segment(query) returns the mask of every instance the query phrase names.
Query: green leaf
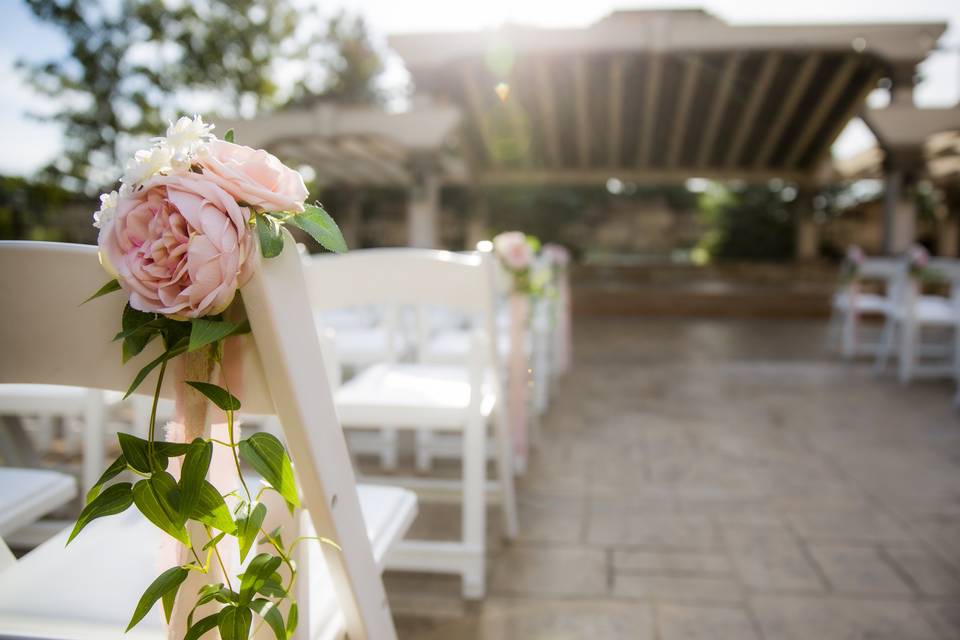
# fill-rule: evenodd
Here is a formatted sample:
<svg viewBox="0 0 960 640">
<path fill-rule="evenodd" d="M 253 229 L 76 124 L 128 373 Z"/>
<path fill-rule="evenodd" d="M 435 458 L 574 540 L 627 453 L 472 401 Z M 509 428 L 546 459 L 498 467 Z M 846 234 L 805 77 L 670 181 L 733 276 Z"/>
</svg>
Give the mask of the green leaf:
<svg viewBox="0 0 960 640">
<path fill-rule="evenodd" d="M 203 545 L 202 550 L 205 551 L 217 545 L 228 533 L 221 531 L 220 533 L 213 537 L 206 543 Z"/>
<path fill-rule="evenodd" d="M 264 258 L 272 258 L 277 256 L 282 252 L 284 243 L 279 222 L 274 218 L 265 214 L 257 214 L 255 218 L 261 253 Z"/>
<path fill-rule="evenodd" d="M 267 433 L 257 433 L 240 442 L 238 446 L 240 457 L 254 468 L 286 501 L 291 511 L 300 505 L 290 460 L 281 442 L 274 436 Z"/>
<path fill-rule="evenodd" d="M 241 563 L 244 560 L 256 539 L 260 528 L 267 512 L 266 506 L 259 502 L 246 516 L 237 519 L 237 534 L 239 546 Z"/>
<path fill-rule="evenodd" d="M 88 504 L 99 495 L 104 484 L 121 473 L 127 468 L 127 464 L 124 455 L 121 454 L 104 472 L 87 493 L 85 503 Z"/>
<path fill-rule="evenodd" d="M 133 498 L 138 508 L 144 516 L 159 528 L 179 541 L 186 546 L 190 546 L 190 539 L 179 513 L 179 497 L 176 482 L 168 472 L 160 472 L 155 474 L 148 480 L 140 480 L 133 488 Z"/>
<path fill-rule="evenodd" d="M 93 294 L 82 302 L 81 305 L 86 303 L 92 300 L 107 294 L 122 289 L 117 279 L 113 279 L 105 284 Z"/>
<path fill-rule="evenodd" d="M 225 321 L 215 321 L 202 318 L 197 318 L 191 321 L 191 329 L 189 340 L 188 351 L 192 352 L 232 335 L 238 331 L 243 325 Z"/>
<path fill-rule="evenodd" d="M 218 620 L 220 613 L 216 612 L 199 620 L 190 627 L 184 637 L 184 640 L 198 640 L 205 634 L 218 626 Z"/>
<path fill-rule="evenodd" d="M 123 512 L 135 501 L 131 491 L 131 483 L 116 483 L 108 487 L 82 510 L 68 539 L 67 544 L 74 539 L 83 528 L 92 521 L 98 518 Z"/>
<path fill-rule="evenodd" d="M 225 133 L 223 139 L 228 142 L 234 143 L 235 135 L 234 129 L 230 127 Z"/>
<path fill-rule="evenodd" d="M 287 596 L 287 592 L 281 582 L 273 578 L 271 578 L 264 582 L 264 584 L 259 588 L 257 592 L 266 596 L 271 597 L 283 598 Z"/>
<path fill-rule="evenodd" d="M 166 351 L 141 369 L 136 376 L 124 396 L 125 399 L 134 392 L 153 369 L 160 365 L 163 361 L 174 357 L 186 351 L 187 347 L 184 345 Z"/>
<path fill-rule="evenodd" d="M 122 315 L 123 357 L 124 363 L 141 352 L 156 334 L 157 329 L 149 325 L 157 319 L 157 314 L 144 312 L 134 309 L 128 302 L 124 308 Z"/>
<path fill-rule="evenodd" d="M 190 518 L 228 534 L 234 534 L 238 528 L 231 516 L 230 511 L 221 495 L 214 485 L 205 480 L 201 490 L 199 500 L 191 514 Z"/>
<path fill-rule="evenodd" d="M 281 527 L 279 526 L 272 531 L 267 535 L 264 535 L 259 541 L 260 545 L 261 544 L 269 543 L 271 539 L 277 546 L 284 547 L 281 532 Z"/>
<path fill-rule="evenodd" d="M 126 433 L 117 433 L 119 443 L 125 460 L 131 468 L 142 473 L 151 473 L 155 469 L 164 470 L 167 466 L 167 457 L 163 455 L 158 447 L 154 447 L 154 459 L 156 464 L 152 467 L 149 461 L 149 445 L 148 441 Z"/>
<path fill-rule="evenodd" d="M 156 602 L 168 592 L 172 590 L 175 596 L 177 590 L 188 575 L 188 570 L 178 566 L 165 571 L 148 586 L 137 605 L 126 631 L 134 627 L 150 610 Z M 169 613 L 166 617 L 169 621 Z"/>
<path fill-rule="evenodd" d="M 184 455 L 187 451 L 189 449 L 190 443 L 178 442 L 154 441 L 155 451 L 160 455 L 167 457 L 178 457 Z"/>
<path fill-rule="evenodd" d="M 280 557 L 265 553 L 260 553 L 253 558 L 242 575 L 240 590 L 240 603 L 245 604 L 250 602 L 255 594 L 279 567 L 282 561 Z"/>
<path fill-rule="evenodd" d="M 183 520 L 192 515 L 199 504 L 212 457 L 213 449 L 212 443 L 197 437 L 190 445 L 184 457 L 179 484 L 180 504 L 180 513 Z"/>
<path fill-rule="evenodd" d="M 240 409 L 241 405 L 237 398 L 224 389 L 214 384 L 197 381 L 186 381 L 186 383 L 200 392 L 221 409 L 225 411 L 235 411 Z"/>
<path fill-rule="evenodd" d="M 225 588 L 222 583 L 204 585 L 198 592 L 198 600 L 195 602 L 188 615 L 187 622 L 188 626 L 193 626 L 193 616 L 197 609 L 207 603 L 216 600 L 225 604 L 234 603 L 233 594 L 231 590 Z"/>
<path fill-rule="evenodd" d="M 283 220 L 292 224 L 306 232 L 327 250 L 338 253 L 346 252 L 348 248 L 340 229 L 330 215 L 321 207 L 314 205 L 307 205 L 303 213 L 291 215 Z"/>
<path fill-rule="evenodd" d="M 218 616 L 218 626 L 222 640 L 248 640 L 249 633 L 252 621 L 252 614 L 249 608 L 245 606 L 237 606 L 231 605 L 222 609 Z"/>
<path fill-rule="evenodd" d="M 286 636 L 288 639 L 292 637 L 296 629 L 298 622 L 298 606 L 296 602 L 291 602 L 288 614 L 286 629 Z"/>
<path fill-rule="evenodd" d="M 282 615 L 276 605 L 267 599 L 259 598 L 252 601 L 250 606 L 270 627 L 275 636 L 276 640 L 286 640 L 286 634 Z"/>
</svg>

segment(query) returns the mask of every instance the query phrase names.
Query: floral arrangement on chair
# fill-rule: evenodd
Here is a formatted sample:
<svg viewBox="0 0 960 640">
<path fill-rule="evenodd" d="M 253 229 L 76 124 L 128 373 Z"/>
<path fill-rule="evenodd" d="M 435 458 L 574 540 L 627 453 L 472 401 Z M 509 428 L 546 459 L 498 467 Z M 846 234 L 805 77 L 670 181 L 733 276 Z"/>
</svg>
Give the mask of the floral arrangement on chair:
<svg viewBox="0 0 960 640">
<path fill-rule="evenodd" d="M 858 245 L 852 244 L 847 249 L 840 271 L 840 281 L 842 285 L 847 285 L 857 279 L 861 268 L 865 260 L 865 253 Z"/>
<path fill-rule="evenodd" d="M 929 266 L 930 259 L 930 255 L 927 249 L 923 246 L 919 244 L 914 244 L 907 250 L 906 257 L 909 275 L 916 280 L 924 282 L 936 282 L 944 280 L 944 276 L 940 271 Z"/>
<path fill-rule="evenodd" d="M 115 340 L 121 341 L 124 363 L 138 354 L 159 336 L 164 352 L 136 373 L 126 395 L 133 393 L 153 370 L 159 367 L 147 440 L 119 432 L 120 454 L 89 492 L 69 541 L 97 518 L 121 513 L 134 504 L 147 519 L 186 548 L 188 561 L 164 571 L 143 593 L 127 629 L 137 625 L 160 599 L 168 622 L 178 598 L 193 597 L 184 638 L 195 640 L 216 627 L 224 639 L 247 639 L 255 613 L 280 640 L 290 637 L 297 625 L 297 607 L 291 592 L 297 573 L 292 553 L 303 537 L 285 544 L 278 532 L 261 529 L 268 510 L 260 500 L 264 491 L 277 491 L 291 512 L 300 505 L 290 460 L 280 440 L 262 432 L 237 442 L 233 418 L 241 403 L 227 387 L 224 366 L 224 340 L 251 330 L 235 300 L 263 258 L 277 257 L 284 247 L 281 226 L 290 224 L 307 232 L 329 251 L 347 250 L 337 225 L 320 206 L 305 204 L 308 193 L 301 176 L 267 152 L 235 144 L 231 130 L 218 140 L 199 116 L 180 118 L 148 149 L 138 151 L 126 167 L 119 190 L 101 196 L 101 207 L 94 217 L 102 266 L 114 277 L 89 299 L 121 290 L 128 296 Z M 201 430 L 208 400 L 225 413 L 229 442 L 187 433 L 183 442 L 163 442 L 156 437 L 157 404 L 169 360 L 183 353 L 185 366 L 183 393 L 200 403 Z M 238 473 L 238 489 L 224 494 L 207 479 L 215 444 L 227 448 Z M 268 550 L 254 555 L 242 572 L 230 572 L 219 549 L 228 542 L 237 545 L 241 563 L 258 544 Z M 197 594 L 178 592 L 190 573 L 209 574 L 214 562 L 223 580 L 204 585 Z M 240 474 L 241 459 L 254 468 L 267 484 L 255 495 Z M 194 621 L 197 608 L 212 601 L 223 605 L 219 611 Z M 114 481 L 125 470 L 139 478 L 134 483 Z M 209 382 L 219 365 L 224 387 Z M 179 479 L 166 470 L 171 461 L 180 466 Z M 289 568 L 289 581 L 284 585 L 280 565 Z M 288 602 L 286 621 L 278 605 Z"/>
<path fill-rule="evenodd" d="M 512 291 L 519 294 L 534 295 L 541 293 L 545 284 L 544 275 L 549 280 L 549 273 L 535 271 L 534 259 L 540 248 L 540 242 L 535 236 L 531 236 L 519 231 L 508 231 L 496 235 L 492 241 L 494 251 L 503 267 L 512 277 Z"/>
</svg>

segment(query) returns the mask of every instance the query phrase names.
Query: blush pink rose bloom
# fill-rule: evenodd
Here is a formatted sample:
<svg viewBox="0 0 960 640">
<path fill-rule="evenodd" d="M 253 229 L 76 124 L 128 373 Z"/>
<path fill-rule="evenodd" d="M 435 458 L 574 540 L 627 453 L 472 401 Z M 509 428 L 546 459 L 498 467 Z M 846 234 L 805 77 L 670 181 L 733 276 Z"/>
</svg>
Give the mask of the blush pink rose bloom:
<svg viewBox="0 0 960 640">
<path fill-rule="evenodd" d="M 146 181 L 142 189 L 119 199 L 115 216 L 101 229 L 98 241 L 104 265 L 117 276 L 122 288 L 128 292 L 130 305 L 139 311 L 160 313 L 177 319 L 195 318 L 222 312 L 234 299 L 237 289 L 249 279 L 258 261 L 257 245 L 247 221 L 250 211 L 240 206 L 230 194 L 198 174 L 185 173 L 168 176 L 158 176 Z"/>
<path fill-rule="evenodd" d="M 308 192 L 300 174 L 281 163 L 276 157 L 261 149 L 256 149 L 216 139 L 210 142 L 206 153 L 198 159 L 203 171 L 203 175 L 241 202 L 266 211 L 284 211 L 303 212 Z"/>
<path fill-rule="evenodd" d="M 519 231 L 503 232 L 493 238 L 494 250 L 507 268 L 516 271 L 527 269 L 531 264 L 534 254 L 533 249 L 527 241 L 525 234 Z"/>
</svg>

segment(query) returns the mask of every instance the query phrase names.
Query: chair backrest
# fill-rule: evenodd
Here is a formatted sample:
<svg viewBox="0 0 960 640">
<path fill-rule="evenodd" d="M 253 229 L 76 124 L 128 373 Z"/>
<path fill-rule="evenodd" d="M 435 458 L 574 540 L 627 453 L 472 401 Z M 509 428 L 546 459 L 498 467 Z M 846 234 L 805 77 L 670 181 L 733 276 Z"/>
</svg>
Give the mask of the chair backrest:
<svg viewBox="0 0 960 640">
<path fill-rule="evenodd" d="M 276 414 L 280 419 L 302 489 L 304 504 L 319 535 L 333 539 L 342 549 L 321 545 L 343 614 L 347 633 L 352 638 L 393 638 L 396 634 L 361 512 L 354 473 L 335 410 L 320 345 L 307 298 L 301 262 L 292 238 L 286 232 L 284 253 L 263 262 L 241 292 L 253 335 L 244 337 L 244 387 L 241 399 L 245 413 Z M 97 247 L 54 243 L 0 242 L 0 307 L 5 312 L 0 328 L 0 383 L 46 383 L 124 390 L 140 366 L 157 355 L 158 346 L 125 366 L 121 364 L 120 344 L 110 342 L 118 328 L 125 295 L 116 293 L 80 306 L 80 302 L 107 279 L 98 262 Z M 164 395 L 173 397 L 173 383 L 165 385 Z"/>
<path fill-rule="evenodd" d="M 895 278 L 898 272 L 898 269 L 902 262 L 902 258 L 881 257 L 865 258 L 859 269 L 858 278 L 868 280 L 876 280 L 888 282 Z"/>
<path fill-rule="evenodd" d="M 936 257 L 929 260 L 929 268 L 947 283 L 950 289 L 950 297 L 956 304 L 960 305 L 960 260 L 953 258 Z"/>
</svg>

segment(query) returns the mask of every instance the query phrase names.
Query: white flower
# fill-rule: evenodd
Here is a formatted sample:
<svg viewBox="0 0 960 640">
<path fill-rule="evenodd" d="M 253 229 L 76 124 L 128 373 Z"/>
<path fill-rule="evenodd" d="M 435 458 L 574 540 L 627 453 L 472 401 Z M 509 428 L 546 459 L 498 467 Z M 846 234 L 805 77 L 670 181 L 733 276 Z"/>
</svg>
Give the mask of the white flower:
<svg viewBox="0 0 960 640">
<path fill-rule="evenodd" d="M 105 224 L 110 222 L 115 214 L 120 195 L 116 190 L 108 194 L 101 194 L 100 199 L 101 205 L 99 210 L 93 214 L 94 221 L 93 226 L 99 229 Z"/>
<path fill-rule="evenodd" d="M 212 131 L 214 125 L 204 123 L 200 115 L 195 115 L 192 119 L 185 116 L 178 119 L 175 123 L 171 123 L 167 130 L 165 139 L 161 138 L 157 140 L 161 145 L 169 147 L 174 155 L 190 156 L 206 145 L 213 136 Z"/>
<path fill-rule="evenodd" d="M 173 153 L 167 146 L 155 146 L 150 149 L 137 151 L 132 160 L 127 163 L 124 175 L 121 179 L 124 185 L 132 186 L 141 184 L 146 180 L 158 173 L 169 172 L 172 168 L 171 162 Z"/>
<path fill-rule="evenodd" d="M 529 267 L 534 255 L 533 249 L 527 241 L 525 234 L 519 231 L 503 232 L 495 237 L 493 241 L 495 252 L 509 269 L 516 271 L 520 271 Z"/>
</svg>

